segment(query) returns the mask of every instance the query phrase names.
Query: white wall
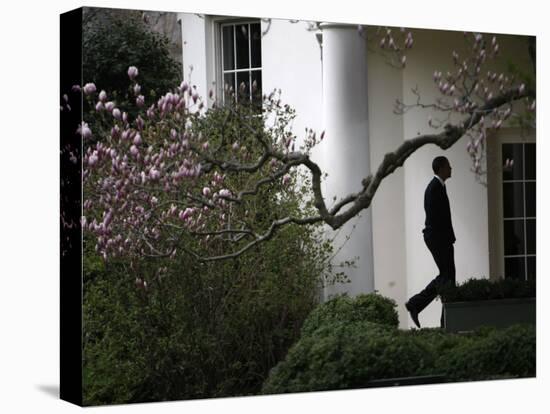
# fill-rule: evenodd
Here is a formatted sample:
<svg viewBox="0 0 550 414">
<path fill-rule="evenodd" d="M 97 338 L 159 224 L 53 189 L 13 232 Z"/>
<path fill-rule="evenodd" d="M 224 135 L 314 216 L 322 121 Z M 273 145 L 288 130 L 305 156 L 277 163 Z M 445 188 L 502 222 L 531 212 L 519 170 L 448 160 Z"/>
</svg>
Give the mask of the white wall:
<svg viewBox="0 0 550 414">
<path fill-rule="evenodd" d="M 374 198 L 372 205 L 373 225 L 375 290 L 381 294 L 396 300 L 401 328 L 407 327 L 408 315 L 404 305 L 407 299 L 406 239 L 405 212 L 404 169 L 398 169 L 381 184 Z M 387 64 L 383 57 L 376 53 L 369 53 L 368 60 L 369 118 L 371 162 L 374 171 L 382 161 L 384 155 L 395 150 L 403 142 L 403 123 L 401 118 L 393 114 L 393 108 L 396 98 L 402 98 L 403 85 L 402 71 Z"/>
<path fill-rule="evenodd" d="M 322 71 L 320 47 L 314 33 L 306 30 L 307 25 L 303 22 L 291 23 L 286 20 L 273 19 L 270 28 L 262 40 L 262 70 L 263 92 L 268 93 L 275 89 L 282 89 L 282 100 L 296 110 L 297 116 L 293 125 L 293 130 L 301 142 L 305 135 L 305 127 L 318 131 L 322 129 Z M 262 22 L 262 33 L 267 29 L 267 23 Z"/>
</svg>

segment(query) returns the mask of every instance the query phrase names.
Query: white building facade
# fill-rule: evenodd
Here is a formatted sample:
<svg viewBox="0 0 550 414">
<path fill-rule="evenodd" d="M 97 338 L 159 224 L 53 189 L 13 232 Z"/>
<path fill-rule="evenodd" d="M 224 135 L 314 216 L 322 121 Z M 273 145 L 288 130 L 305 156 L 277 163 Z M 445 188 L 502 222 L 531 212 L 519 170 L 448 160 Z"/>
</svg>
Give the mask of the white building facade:
<svg viewBox="0 0 550 414">
<path fill-rule="evenodd" d="M 394 150 L 406 140 L 422 134 L 435 132 L 428 125 L 429 112 L 411 111 L 402 116 L 394 115 L 393 109 L 396 99 L 412 102 L 416 100 L 410 89 L 417 87 L 425 101 L 434 101 L 439 93 L 432 79 L 433 70 L 445 71 L 452 69 L 451 51 L 464 49 L 463 32 L 414 30 L 414 47 L 407 53 L 407 66 L 403 69 L 392 68 L 383 56 L 368 47 L 365 38 L 360 36 L 355 25 L 323 23 L 318 31 L 311 31 L 305 22 L 181 14 L 184 77 L 191 80 L 200 95 L 206 96 L 211 89 L 220 94 L 223 83 L 255 82 L 265 92 L 281 88 L 283 101 L 296 109 L 297 115 L 293 128 L 299 139 L 305 128 L 326 132 L 325 140 L 313 151 L 314 160 L 329 174 L 323 189 L 327 201 L 361 189 L 361 179 L 377 168 L 386 153 Z M 326 287 L 324 297 L 345 291 L 352 295 L 375 290 L 397 301 L 401 328 L 412 325 L 404 306 L 408 298 L 423 288 L 439 272 L 421 236 L 425 218 L 423 206 L 424 189 L 432 177 L 431 163 L 434 156 L 445 155 L 453 166 L 453 176 L 446 182 L 456 236 L 455 257 L 458 284 L 470 278 L 499 278 L 512 269 L 525 277 L 534 277 L 536 249 L 534 244 L 536 217 L 534 207 L 536 186 L 535 137 L 508 126 L 492 136 L 487 149 L 488 186 L 480 185 L 470 171 L 471 161 L 465 149 L 467 141 L 464 137 L 446 152 L 432 145 L 420 148 L 397 170 L 383 181 L 370 207 L 336 234 L 336 245 L 345 243 L 336 261 L 357 258 L 356 267 L 346 270 L 351 283 Z M 510 61 L 528 72 L 531 66 L 525 37 L 500 35 L 502 71 Z M 441 304 L 437 300 L 419 315 L 423 327 L 439 326 Z M 511 153 L 515 162 L 514 172 L 506 176 L 501 167 Z"/>
</svg>

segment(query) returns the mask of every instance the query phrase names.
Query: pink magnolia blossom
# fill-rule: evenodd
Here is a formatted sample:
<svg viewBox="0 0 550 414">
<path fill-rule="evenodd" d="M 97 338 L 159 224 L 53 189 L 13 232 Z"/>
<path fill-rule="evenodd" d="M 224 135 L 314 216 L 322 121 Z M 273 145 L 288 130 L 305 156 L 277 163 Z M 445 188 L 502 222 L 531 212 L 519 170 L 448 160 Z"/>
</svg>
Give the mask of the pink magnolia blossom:
<svg viewBox="0 0 550 414">
<path fill-rule="evenodd" d="M 144 121 L 139 114 L 138 117 L 136 119 L 136 125 L 139 130 L 142 130 L 144 126 Z"/>
<path fill-rule="evenodd" d="M 160 172 L 155 168 L 151 168 L 151 170 L 149 172 L 149 177 L 153 180 L 158 180 L 160 177 Z"/>
<path fill-rule="evenodd" d="M 121 138 L 123 141 L 127 141 L 130 137 L 131 130 L 126 129 L 122 132 L 121 137 Z"/>
<path fill-rule="evenodd" d="M 136 105 L 139 107 L 143 107 L 145 103 L 145 99 L 143 95 L 139 95 L 136 99 Z"/>
<path fill-rule="evenodd" d="M 110 224 L 112 222 L 113 216 L 113 211 L 111 210 L 109 210 L 104 216 L 103 224 L 104 228 L 107 228 Z"/>
<path fill-rule="evenodd" d="M 98 101 L 95 107 L 95 109 L 98 113 L 99 112 L 105 109 L 105 107 L 102 101 Z"/>
<path fill-rule="evenodd" d="M 99 94 L 99 99 L 101 102 L 105 102 L 107 99 L 107 94 L 105 90 L 102 90 Z"/>
<path fill-rule="evenodd" d="M 222 197 L 230 197 L 231 195 L 231 194 L 230 190 L 226 189 L 223 189 L 219 191 L 219 196 Z"/>
<path fill-rule="evenodd" d="M 149 107 L 146 113 L 146 114 L 149 119 L 152 119 L 153 118 L 155 113 L 154 110 L 154 105 L 150 106 L 152 107 Z"/>
<path fill-rule="evenodd" d="M 209 187 L 204 187 L 202 191 L 202 192 L 205 197 L 209 197 L 211 195 L 211 191 Z"/>
<path fill-rule="evenodd" d="M 136 95 L 136 96 L 140 94 L 141 90 L 141 86 L 140 85 L 136 83 L 133 88 L 134 95 Z"/>
<path fill-rule="evenodd" d="M 115 103 L 111 101 L 110 101 L 106 103 L 105 104 L 105 109 L 110 112 L 112 112 L 115 107 Z"/>
<path fill-rule="evenodd" d="M 137 67 L 133 66 L 131 66 L 128 68 L 128 72 L 127 72 L 130 79 L 133 80 L 137 77 L 139 72 L 138 71 Z"/>
<path fill-rule="evenodd" d="M 77 132 L 77 133 L 81 135 L 83 139 L 87 139 L 91 137 L 92 136 L 92 132 L 87 123 L 86 122 L 82 122 L 82 124 L 78 127 Z"/>
<path fill-rule="evenodd" d="M 96 92 L 96 87 L 94 83 L 86 83 L 88 84 L 84 85 L 83 90 L 86 95 L 90 95 Z"/>
<path fill-rule="evenodd" d="M 88 158 L 88 164 L 90 167 L 95 165 L 98 161 L 98 156 L 97 151 L 94 151 Z"/>
<path fill-rule="evenodd" d="M 118 108 L 114 108 L 112 111 L 112 114 L 115 119 L 120 120 L 122 119 L 122 115 L 120 110 Z"/>
<path fill-rule="evenodd" d="M 180 211 L 179 216 L 180 220 L 185 221 L 189 218 L 191 217 L 195 210 L 194 208 L 186 208 L 184 211 Z"/>
<path fill-rule="evenodd" d="M 141 278 L 139 276 L 137 279 L 136 277 L 135 284 L 136 288 L 144 290 L 147 290 L 147 282 Z"/>
</svg>

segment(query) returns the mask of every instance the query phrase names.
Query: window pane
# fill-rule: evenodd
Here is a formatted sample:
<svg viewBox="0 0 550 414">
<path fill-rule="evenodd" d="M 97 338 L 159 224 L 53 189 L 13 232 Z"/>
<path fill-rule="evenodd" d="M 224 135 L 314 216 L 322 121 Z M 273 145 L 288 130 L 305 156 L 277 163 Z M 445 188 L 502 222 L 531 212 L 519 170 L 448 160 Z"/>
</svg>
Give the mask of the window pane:
<svg viewBox="0 0 550 414">
<path fill-rule="evenodd" d="M 234 70 L 235 66 L 234 65 L 234 36 L 233 34 L 234 30 L 234 26 L 224 26 L 222 33 L 223 39 L 222 37 L 223 49 L 223 70 Z"/>
<path fill-rule="evenodd" d="M 239 100 L 250 100 L 250 72 L 238 72 L 237 75 L 238 99 Z"/>
<path fill-rule="evenodd" d="M 527 260 L 527 279 L 530 280 L 535 280 L 536 278 L 536 257 L 528 257 Z"/>
<path fill-rule="evenodd" d="M 261 105 L 262 103 L 262 72 L 258 70 L 256 71 L 252 71 L 251 73 L 252 85 L 252 99 L 255 104 Z"/>
<path fill-rule="evenodd" d="M 503 180 L 519 180 L 523 179 L 523 144 L 503 144 L 502 149 L 502 155 L 503 165 L 507 158 L 508 159 L 513 160 L 513 168 L 503 170 Z"/>
<path fill-rule="evenodd" d="M 526 198 L 526 217 L 536 217 L 536 182 L 528 182 L 525 184 Z"/>
<path fill-rule="evenodd" d="M 250 25 L 251 33 L 251 51 L 252 67 L 261 67 L 261 28 L 259 23 Z"/>
<path fill-rule="evenodd" d="M 536 179 L 536 144 L 525 144 L 525 179 Z"/>
<path fill-rule="evenodd" d="M 505 258 L 505 279 L 514 279 L 525 280 L 525 258 L 521 257 L 519 258 Z"/>
<path fill-rule="evenodd" d="M 504 222 L 504 239 L 505 255 L 513 255 L 524 254 L 524 245 L 525 241 L 524 236 L 524 220 L 508 220 Z"/>
<path fill-rule="evenodd" d="M 237 63 L 237 69 L 249 68 L 249 55 L 248 24 L 242 24 L 236 26 L 236 41 Z"/>
<path fill-rule="evenodd" d="M 526 231 L 527 247 L 527 254 L 536 254 L 536 220 L 532 219 L 534 220 L 527 220 L 526 227 L 527 233 Z"/>
<path fill-rule="evenodd" d="M 234 92 L 235 90 L 235 74 L 233 73 L 229 73 L 224 75 L 224 96 L 226 100 L 229 99 Z"/>
<path fill-rule="evenodd" d="M 504 218 L 524 217 L 524 211 L 523 206 L 524 202 L 523 197 L 523 183 L 503 183 L 503 206 Z"/>
</svg>

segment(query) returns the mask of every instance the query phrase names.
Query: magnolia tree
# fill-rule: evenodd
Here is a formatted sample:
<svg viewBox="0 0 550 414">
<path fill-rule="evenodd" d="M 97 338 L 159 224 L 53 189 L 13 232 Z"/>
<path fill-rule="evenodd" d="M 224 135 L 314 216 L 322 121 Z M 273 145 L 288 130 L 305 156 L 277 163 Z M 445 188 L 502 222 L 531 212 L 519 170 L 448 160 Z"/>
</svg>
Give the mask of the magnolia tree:
<svg viewBox="0 0 550 414">
<path fill-rule="evenodd" d="M 105 119 L 98 128 L 83 122 L 77 130 L 84 142 L 83 167 L 84 200 L 82 226 L 87 234 L 93 234 L 97 250 L 106 260 L 120 255 L 133 258 L 152 257 L 173 257 L 183 252 L 200 261 L 222 260 L 238 256 L 269 239 L 283 226 L 325 224 L 336 230 L 369 206 L 383 180 L 404 164 L 407 158 L 424 145 L 434 144 L 445 150 L 465 136 L 469 137 L 468 152 L 472 158 L 472 171 L 481 176 L 484 143 L 489 129 L 496 129 L 513 116 L 534 121 L 535 97 L 534 84 L 508 74 L 486 71 L 487 64 L 499 54 L 499 43 L 495 37 L 487 38 L 480 34 L 464 34 L 470 49 L 464 57 L 452 51 L 454 70 L 444 73 L 435 69 L 433 80 L 441 95 L 435 102 L 424 103 L 416 90 L 418 100 L 412 104 L 397 102 L 396 111 L 400 113 L 416 108 L 428 108 L 444 115 L 444 120 L 429 119 L 429 124 L 440 131 L 408 139 L 392 152 L 387 153 L 371 175 L 357 178 L 362 188 L 356 193 L 344 194 L 332 205 L 327 205 L 321 186 L 324 174 L 319 165 L 311 159 L 311 149 L 329 138 L 308 129 L 303 144 L 299 144 L 290 127 L 295 112 L 282 102 L 280 90 L 250 100 L 246 85 L 241 85 L 238 92 L 226 87 L 224 104 L 216 100 L 213 92 L 203 98 L 185 81 L 153 102 L 148 102 L 141 93 L 138 68 L 131 66 L 127 71 L 138 115 L 131 119 L 128 108 L 120 108 L 104 90 L 98 90 L 93 83 L 72 87 L 75 92 L 81 93 Z M 393 63 L 400 66 L 406 65 L 406 50 L 413 46 L 412 34 L 402 31 L 393 34 L 391 29 L 378 29 L 374 34 L 380 51 L 388 53 Z M 302 192 L 304 203 L 290 210 L 282 209 L 285 193 Z M 368 31 L 360 26 L 357 34 L 365 36 Z M 70 109 L 65 98 L 64 110 Z M 256 87 L 254 83 L 251 87 L 254 96 Z"/>
</svg>

